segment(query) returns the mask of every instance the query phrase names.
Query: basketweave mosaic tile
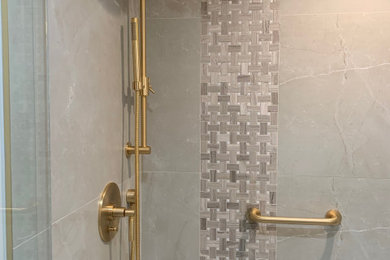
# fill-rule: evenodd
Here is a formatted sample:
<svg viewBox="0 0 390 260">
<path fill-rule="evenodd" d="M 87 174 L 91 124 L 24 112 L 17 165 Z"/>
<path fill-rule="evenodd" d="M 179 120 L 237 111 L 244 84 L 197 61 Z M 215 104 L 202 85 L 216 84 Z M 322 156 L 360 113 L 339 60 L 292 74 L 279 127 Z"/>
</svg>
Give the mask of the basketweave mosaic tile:
<svg viewBox="0 0 390 260">
<path fill-rule="evenodd" d="M 241 260 L 252 259 L 276 259 L 276 227 L 271 224 L 254 224 L 247 221 L 245 216 L 248 208 L 257 206 L 266 215 L 276 215 L 277 142 L 279 37 L 278 2 L 270 0 L 203 0 L 201 4 L 202 23 L 201 38 L 201 163 L 200 234 L 200 259 Z"/>
</svg>

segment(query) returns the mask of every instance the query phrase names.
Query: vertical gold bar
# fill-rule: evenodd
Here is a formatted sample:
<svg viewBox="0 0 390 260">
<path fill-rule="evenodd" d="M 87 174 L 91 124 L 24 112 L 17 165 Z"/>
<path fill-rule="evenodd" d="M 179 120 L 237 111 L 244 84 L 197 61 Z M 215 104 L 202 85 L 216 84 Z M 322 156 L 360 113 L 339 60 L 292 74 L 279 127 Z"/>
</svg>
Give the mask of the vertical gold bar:
<svg viewBox="0 0 390 260">
<path fill-rule="evenodd" d="M 147 108 L 147 104 L 148 82 L 149 84 L 146 74 L 146 5 L 145 0 L 141 0 L 140 7 L 141 30 L 140 34 L 141 36 L 141 77 L 143 88 L 142 96 L 141 101 L 141 144 L 143 148 L 147 147 L 147 129 L 146 120 Z"/>
<path fill-rule="evenodd" d="M 6 210 L 6 229 L 7 251 L 7 260 L 13 260 L 13 243 L 12 222 L 12 189 L 11 166 L 11 144 L 10 121 L 10 92 L 9 69 L 9 46 L 8 23 L 8 0 L 1 0 L 2 32 L 2 43 L 3 47 L 2 51 L 3 61 L 3 94 L 4 102 L 3 100 L 4 108 L 4 134 L 5 168 L 6 208 L 11 210 Z"/>
<path fill-rule="evenodd" d="M 141 78 L 143 81 L 143 83 L 147 83 L 145 82 L 144 82 L 146 75 L 146 36 L 145 34 L 146 30 L 145 17 L 146 11 L 145 0 L 140 0 L 140 24 L 141 30 L 140 34 L 141 42 Z"/>
<path fill-rule="evenodd" d="M 129 237 L 129 241 L 131 244 L 131 251 L 130 260 L 135 260 L 136 258 L 136 250 L 135 226 L 135 221 L 134 217 L 129 217 Z"/>
<path fill-rule="evenodd" d="M 135 228 L 136 235 L 135 240 L 135 246 L 133 240 L 132 247 L 132 252 L 131 254 L 132 260 L 134 260 L 134 248 L 136 253 L 136 260 L 140 260 L 140 175 L 139 166 L 140 162 L 139 155 L 139 113 L 140 91 L 140 73 L 139 66 L 140 68 L 139 49 L 139 42 L 138 37 L 139 33 L 138 28 L 138 18 L 132 18 L 131 21 L 132 32 L 133 70 L 134 75 L 135 103 L 135 189 L 136 197 L 135 208 L 136 212 L 135 219 Z"/>
<path fill-rule="evenodd" d="M 140 260 L 140 251 L 139 253 L 140 245 L 140 201 L 139 196 L 140 198 L 140 193 L 139 162 L 140 164 L 139 155 L 139 106 L 140 94 L 140 90 L 136 90 L 135 97 L 135 180 L 136 202 L 136 206 L 135 204 L 136 212 L 135 220 L 136 222 L 136 260 Z"/>
<path fill-rule="evenodd" d="M 139 39 L 138 34 L 139 36 L 138 22 L 138 18 L 131 18 L 131 30 L 132 48 L 133 68 L 134 82 L 140 82 L 140 63 L 139 44 Z"/>
<path fill-rule="evenodd" d="M 142 95 L 141 98 L 141 145 L 144 149 L 145 148 L 147 147 L 147 128 L 146 123 L 147 105 L 147 97 L 144 95 Z"/>
</svg>

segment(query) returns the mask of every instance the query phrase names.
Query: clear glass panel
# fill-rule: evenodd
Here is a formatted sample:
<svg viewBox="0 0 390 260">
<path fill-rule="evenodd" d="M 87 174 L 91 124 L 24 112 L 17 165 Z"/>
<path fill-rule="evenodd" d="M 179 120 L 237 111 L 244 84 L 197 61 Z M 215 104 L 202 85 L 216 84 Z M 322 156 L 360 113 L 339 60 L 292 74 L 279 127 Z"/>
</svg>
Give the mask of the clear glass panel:
<svg viewBox="0 0 390 260">
<path fill-rule="evenodd" d="M 9 50 L 3 49 L 3 53 L 8 51 L 10 61 L 3 66 L 9 66 L 9 87 L 10 93 L 9 97 L 10 107 L 10 123 L 4 127 L 9 127 L 10 131 L 11 161 L 11 191 L 7 196 L 12 198 L 12 239 L 8 236 L 8 246 L 12 243 L 13 259 L 50 259 L 50 188 L 48 150 L 48 100 L 46 80 L 46 41 L 45 0 L 13 0 L 8 2 L 8 38 Z"/>
</svg>

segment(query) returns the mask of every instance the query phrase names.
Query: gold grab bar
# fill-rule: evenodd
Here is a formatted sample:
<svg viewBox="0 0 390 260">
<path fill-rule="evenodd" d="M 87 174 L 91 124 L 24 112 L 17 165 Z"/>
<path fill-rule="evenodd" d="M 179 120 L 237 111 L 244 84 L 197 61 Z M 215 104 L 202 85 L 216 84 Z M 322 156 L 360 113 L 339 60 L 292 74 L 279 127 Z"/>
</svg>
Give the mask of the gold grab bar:
<svg viewBox="0 0 390 260">
<path fill-rule="evenodd" d="M 262 216 L 260 210 L 257 208 L 250 208 L 248 211 L 248 216 L 250 220 L 257 222 L 264 223 L 285 224 L 308 225 L 334 226 L 340 225 L 341 223 L 342 217 L 339 211 L 335 209 L 332 209 L 326 212 L 325 218 L 308 218 L 286 217 L 266 216 Z"/>
</svg>

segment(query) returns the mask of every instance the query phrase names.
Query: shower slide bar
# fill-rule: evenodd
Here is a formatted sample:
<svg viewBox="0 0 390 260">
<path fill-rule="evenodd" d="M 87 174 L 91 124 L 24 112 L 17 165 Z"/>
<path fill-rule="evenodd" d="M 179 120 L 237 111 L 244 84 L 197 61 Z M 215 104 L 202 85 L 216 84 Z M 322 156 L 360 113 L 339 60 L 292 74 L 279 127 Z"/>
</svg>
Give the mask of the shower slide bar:
<svg viewBox="0 0 390 260">
<path fill-rule="evenodd" d="M 117 184 L 113 183 L 107 184 L 102 192 L 99 200 L 98 221 L 98 228 L 101 239 L 105 242 L 111 241 L 119 229 L 120 218 L 128 218 L 128 239 L 131 245 L 129 260 L 141 260 L 141 210 L 140 194 L 141 190 L 140 155 L 151 154 L 151 147 L 147 145 L 147 140 L 146 136 L 147 132 L 147 98 L 150 92 L 154 94 L 154 90 L 151 87 L 149 78 L 146 73 L 146 55 L 145 10 L 146 9 L 145 0 L 140 0 L 140 18 L 131 18 L 131 32 L 133 71 L 134 106 L 134 140 L 133 145 L 129 142 L 125 147 L 126 156 L 129 157 L 134 154 L 134 188 L 127 191 L 126 196 L 127 207 L 122 207 L 120 190 Z"/>
<path fill-rule="evenodd" d="M 254 222 L 265 223 L 284 224 L 307 225 L 333 226 L 337 226 L 341 224 L 342 217 L 339 211 L 335 209 L 330 210 L 326 212 L 325 218 L 307 218 L 287 217 L 267 216 L 263 216 L 258 208 L 249 208 L 248 211 L 248 218 Z"/>
</svg>

